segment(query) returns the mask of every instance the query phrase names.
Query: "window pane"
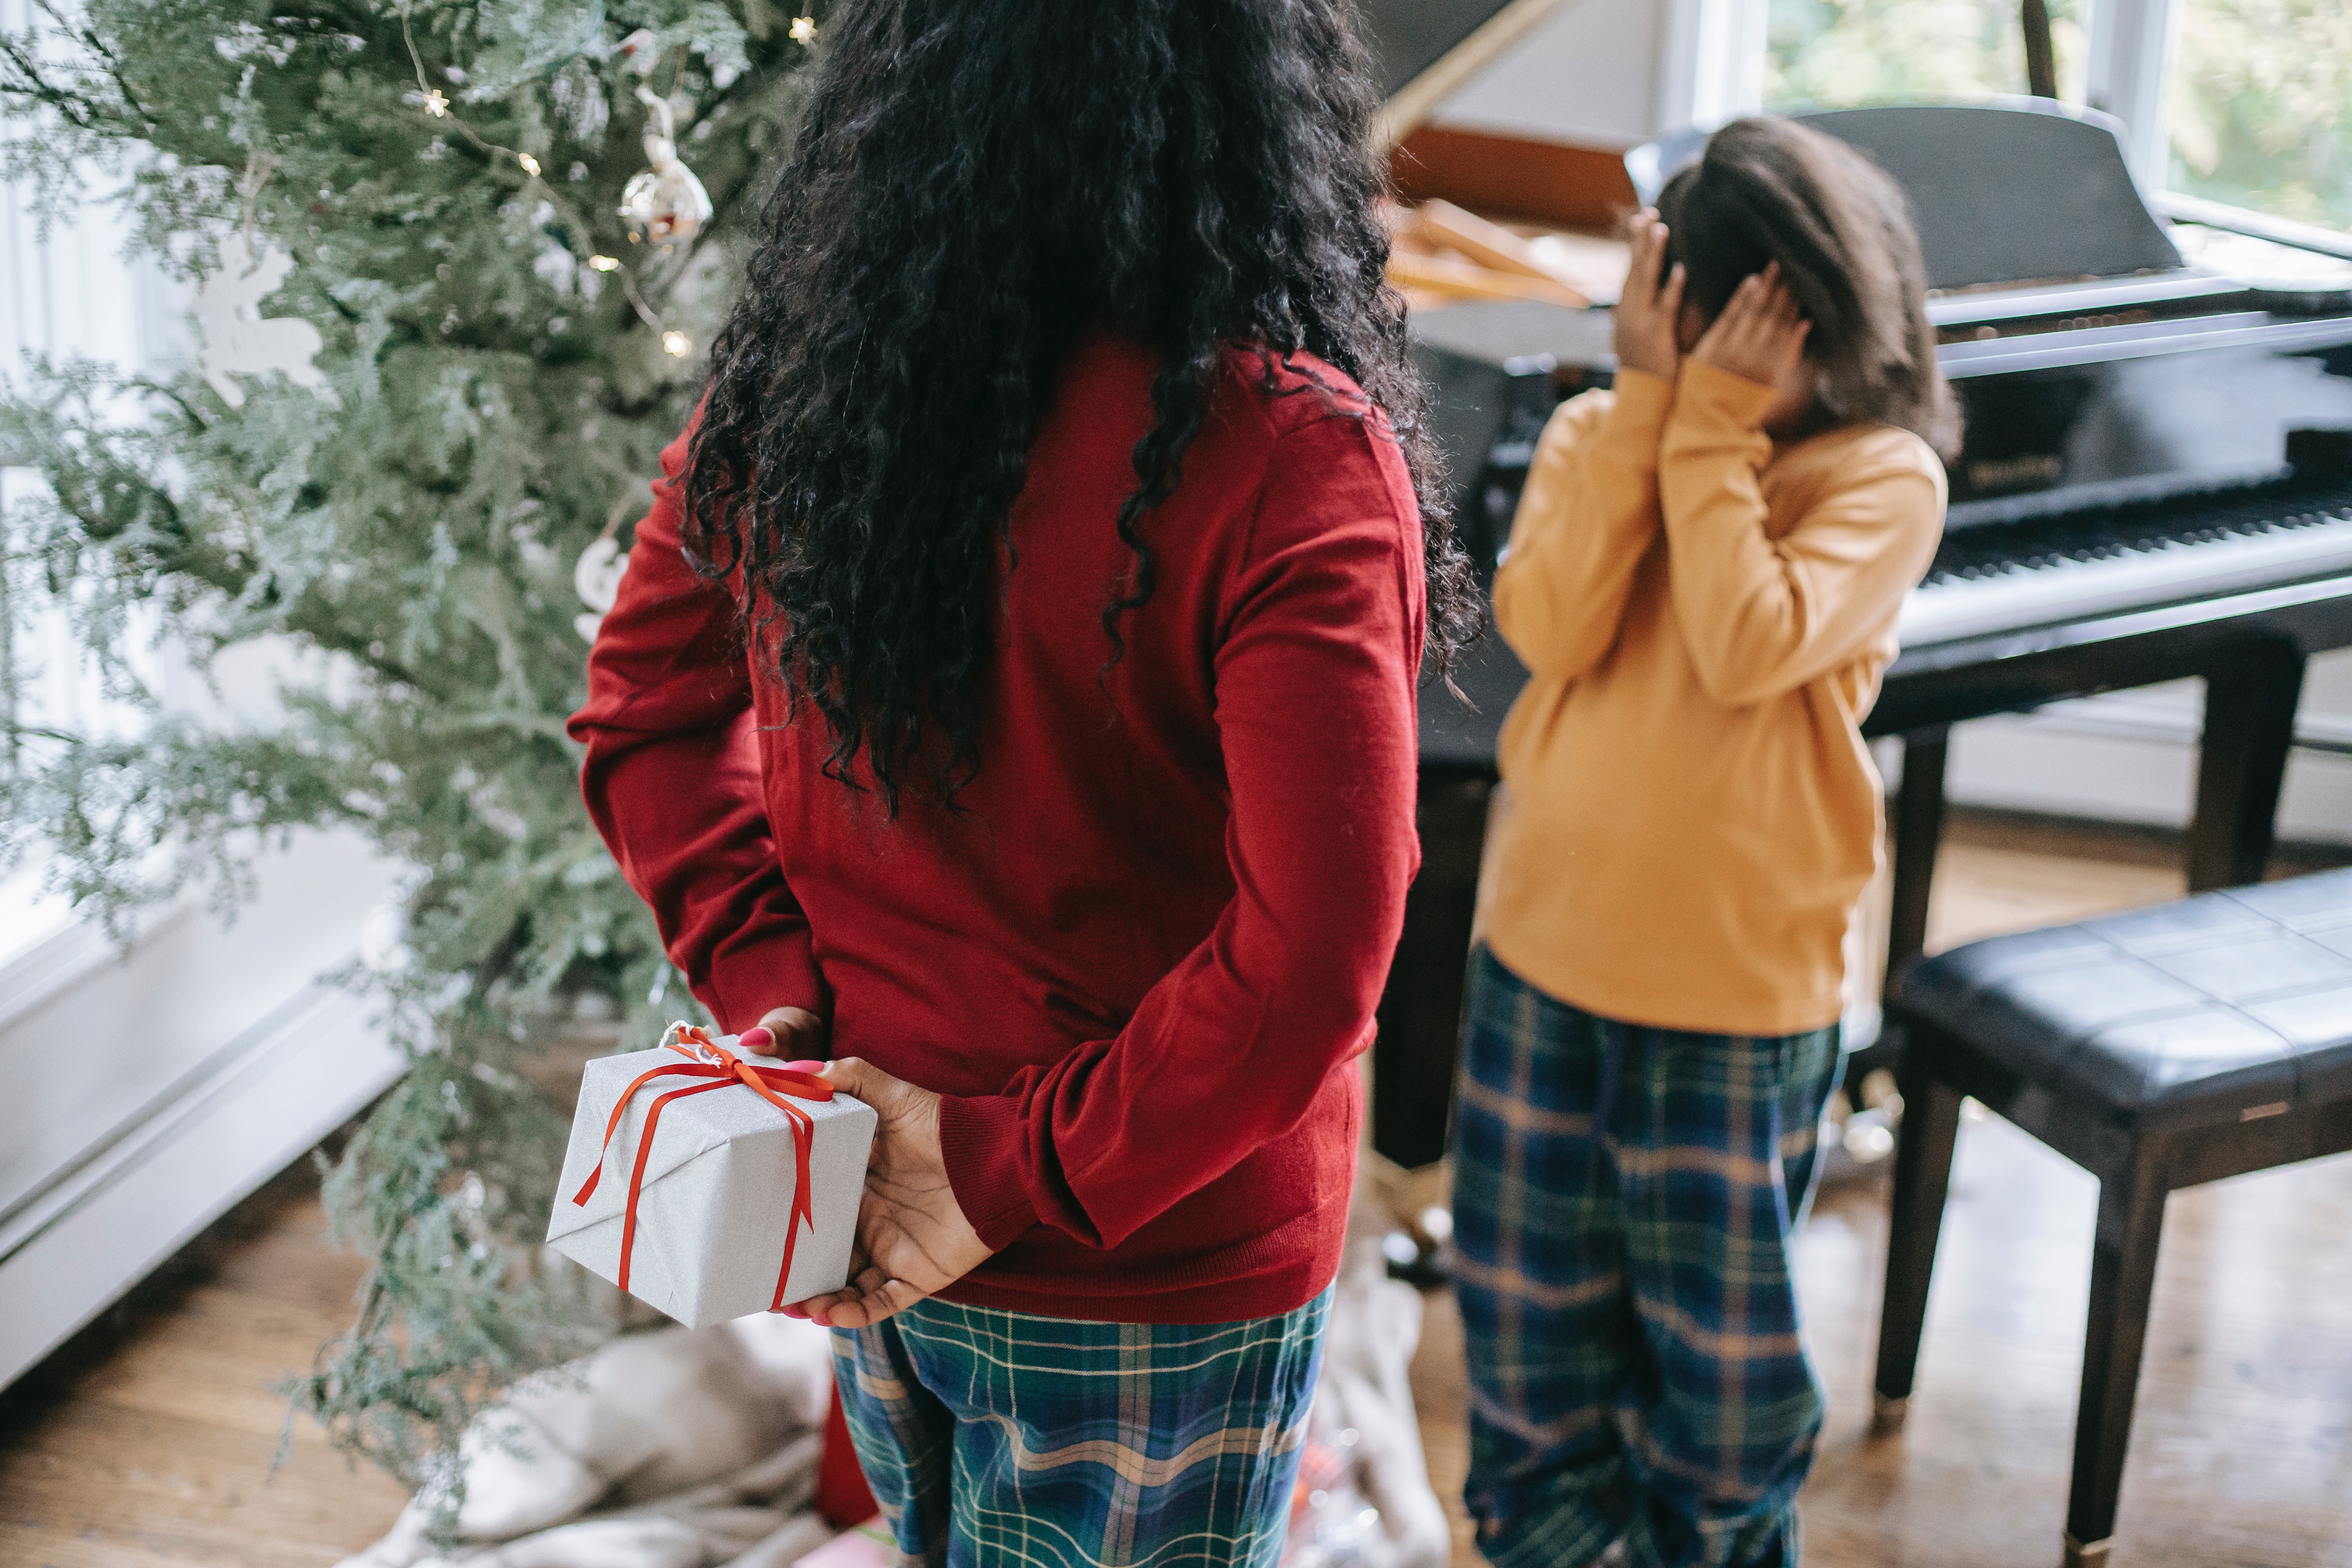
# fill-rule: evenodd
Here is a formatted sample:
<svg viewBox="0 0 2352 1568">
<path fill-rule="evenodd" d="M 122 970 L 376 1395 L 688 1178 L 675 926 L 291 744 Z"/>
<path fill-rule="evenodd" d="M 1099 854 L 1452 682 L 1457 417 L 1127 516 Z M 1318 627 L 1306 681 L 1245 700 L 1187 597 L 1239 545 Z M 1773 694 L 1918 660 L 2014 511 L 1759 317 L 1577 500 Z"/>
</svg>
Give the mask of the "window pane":
<svg viewBox="0 0 2352 1568">
<path fill-rule="evenodd" d="M 2340 0 L 2181 0 L 2180 28 L 2166 99 L 2173 189 L 2305 221 L 2352 227 L 2352 6 Z"/>
<path fill-rule="evenodd" d="M 2020 7 L 2015 0 L 1769 0 L 1765 87 L 1767 103 L 1840 106 L 1892 100 L 1979 99 L 2028 92 Z M 2090 0 L 2049 0 L 2060 95 L 2080 102 L 2085 54 L 2080 20 Z"/>
</svg>

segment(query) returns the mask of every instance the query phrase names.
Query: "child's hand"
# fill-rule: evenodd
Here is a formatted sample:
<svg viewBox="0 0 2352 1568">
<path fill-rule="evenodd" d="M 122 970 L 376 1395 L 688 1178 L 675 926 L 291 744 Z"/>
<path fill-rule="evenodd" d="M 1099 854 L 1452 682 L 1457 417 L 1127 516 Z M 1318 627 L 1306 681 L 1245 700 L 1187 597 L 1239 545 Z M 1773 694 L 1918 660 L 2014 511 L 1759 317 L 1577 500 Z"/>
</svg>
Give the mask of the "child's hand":
<svg viewBox="0 0 2352 1568">
<path fill-rule="evenodd" d="M 1780 279 L 1777 262 L 1745 279 L 1693 350 L 1693 358 L 1759 384 L 1786 387 L 1797 378 L 1803 362 L 1803 346 L 1810 329 L 1792 293 Z"/>
<path fill-rule="evenodd" d="M 1680 358 L 1678 333 L 1685 271 L 1678 262 L 1662 285 L 1659 280 L 1659 268 L 1669 232 L 1654 209 L 1645 208 L 1631 222 L 1631 268 L 1614 314 L 1614 352 L 1621 366 L 1672 380 L 1678 373 Z"/>
</svg>

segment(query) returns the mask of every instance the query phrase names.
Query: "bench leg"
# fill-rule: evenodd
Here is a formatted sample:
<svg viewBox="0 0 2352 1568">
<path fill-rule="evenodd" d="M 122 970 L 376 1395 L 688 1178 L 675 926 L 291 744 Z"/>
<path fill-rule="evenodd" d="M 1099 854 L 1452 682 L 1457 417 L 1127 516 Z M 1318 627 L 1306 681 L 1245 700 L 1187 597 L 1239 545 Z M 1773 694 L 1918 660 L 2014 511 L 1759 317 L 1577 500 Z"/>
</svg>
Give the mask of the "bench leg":
<svg viewBox="0 0 2352 1568">
<path fill-rule="evenodd" d="M 2067 1568 L 2105 1563 L 2111 1541 L 2148 1318 L 2168 1190 L 2153 1160 L 2137 1150 L 2130 1165 L 2103 1177 L 2091 1283 L 2087 1330 L 2064 1546 Z"/>
<path fill-rule="evenodd" d="M 1874 1405 L 1874 1429 L 1882 1433 L 1898 1430 L 1907 1411 L 1923 1331 L 1931 1274 L 1959 1125 L 1962 1100 L 1958 1090 L 1915 1069 L 1903 1074 L 1904 1111 L 1898 1139 Z"/>
<path fill-rule="evenodd" d="M 2188 849 L 2188 883 L 2190 892 L 2249 884 L 2262 880 L 2273 846 L 2276 813 L 2306 660 L 2294 645 L 2264 643 L 2238 654 L 2228 665 L 2207 675 L 2198 786 Z"/>
</svg>

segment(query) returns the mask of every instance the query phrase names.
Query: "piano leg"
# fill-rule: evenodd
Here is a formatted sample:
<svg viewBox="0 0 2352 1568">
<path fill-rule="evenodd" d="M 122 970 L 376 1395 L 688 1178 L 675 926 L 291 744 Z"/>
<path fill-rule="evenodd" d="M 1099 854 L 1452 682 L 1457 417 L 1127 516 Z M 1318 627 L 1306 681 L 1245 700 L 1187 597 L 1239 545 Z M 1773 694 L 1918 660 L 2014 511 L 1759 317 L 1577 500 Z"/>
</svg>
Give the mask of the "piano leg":
<svg viewBox="0 0 2352 1568">
<path fill-rule="evenodd" d="M 1423 853 L 1422 868 L 1407 895 L 1404 926 L 1378 1012 L 1372 1068 L 1371 1142 L 1376 1151 L 1411 1170 L 1444 1154 L 1479 865 L 1491 785 L 1485 778 L 1450 776 L 1426 769 L 1421 778 L 1417 818 Z"/>
<path fill-rule="evenodd" d="M 1881 1002 L 1890 995 L 1902 965 L 1923 952 L 1931 888 L 1945 811 L 1944 785 L 1948 749 L 1948 728 L 1937 727 L 1904 733 L 1901 781 L 1895 791 L 1890 815 L 1892 830 L 1891 906 Z M 1854 1046 L 1846 1064 L 1844 1086 L 1852 1110 L 1864 1110 L 1861 1086 L 1869 1074 L 1880 1068 L 1897 1069 L 1901 1058 L 1902 1031 L 1892 1018 L 1884 1015 L 1875 1039 Z"/>
<path fill-rule="evenodd" d="M 2305 666 L 2305 655 L 2291 643 L 2260 643 L 2206 677 L 2205 710 L 2196 801 L 2188 846 L 2188 887 L 2193 892 L 2261 881 L 2273 842 L 2275 816 Z"/>
<path fill-rule="evenodd" d="M 1899 969 L 1924 950 L 1931 888 L 1945 814 L 1944 788 L 1948 750 L 1948 729 L 1940 727 L 1903 735 L 1903 773 L 1894 803 L 1891 914 L 1882 995 L 1890 994 Z"/>
</svg>

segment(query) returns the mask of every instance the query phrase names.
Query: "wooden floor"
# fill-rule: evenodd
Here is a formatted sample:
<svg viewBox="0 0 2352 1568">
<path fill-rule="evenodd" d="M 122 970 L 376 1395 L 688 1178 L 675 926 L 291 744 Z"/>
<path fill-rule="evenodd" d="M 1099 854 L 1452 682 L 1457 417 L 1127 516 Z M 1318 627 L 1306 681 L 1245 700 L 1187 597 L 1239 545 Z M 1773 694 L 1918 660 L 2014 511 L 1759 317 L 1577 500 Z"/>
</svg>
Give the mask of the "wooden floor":
<svg viewBox="0 0 2352 1568">
<path fill-rule="evenodd" d="M 314 1428 L 296 1429 L 286 1463 L 270 1474 L 288 1410 L 275 1386 L 307 1369 L 312 1350 L 350 1323 L 359 1260 L 326 1249 L 315 1180 L 303 1165 L 249 1200 L 128 1300 L 0 1395 L 0 1564 L 9 1568 L 138 1568 L 200 1564 L 234 1568 L 320 1568 L 369 1544 L 387 1528 L 405 1499 L 382 1472 L 347 1468 Z"/>
<path fill-rule="evenodd" d="M 288 1463 L 269 1477 L 285 1407 L 271 1389 L 345 1323 L 359 1268 L 319 1245 L 322 1221 L 310 1184 L 297 1173 L 244 1206 L 131 1300 L 0 1397 L 0 1568 L 153 1568 L 163 1563 L 318 1568 L 368 1544 L 388 1526 L 403 1500 L 381 1475 L 347 1469 L 310 1430 L 296 1430 Z M 1995 1120 L 1965 1127 L 1913 1415 L 1899 1439 L 1864 1435 L 1885 1232 L 1884 1184 L 1865 1178 L 1825 1193 L 1800 1249 L 1809 1331 L 1831 1394 L 1831 1418 L 1804 1508 L 1811 1568 L 2030 1568 L 2057 1563 L 2095 1194 L 2091 1180 Z M 2352 1562 L 2352 1159 L 2336 1159 L 2176 1194 L 2171 1205 L 2114 1568 L 2338 1568 Z M 2158 837 L 1964 816 L 1955 821 L 1939 869 L 1934 944 L 2158 900 L 2179 893 L 2177 847 Z M 1434 1292 L 1414 1376 L 1434 1481 L 1452 1499 L 1465 1464 L 1458 1324 L 1448 1295 Z M 1456 1568 L 1476 1563 L 1463 1533 Z"/>
</svg>

